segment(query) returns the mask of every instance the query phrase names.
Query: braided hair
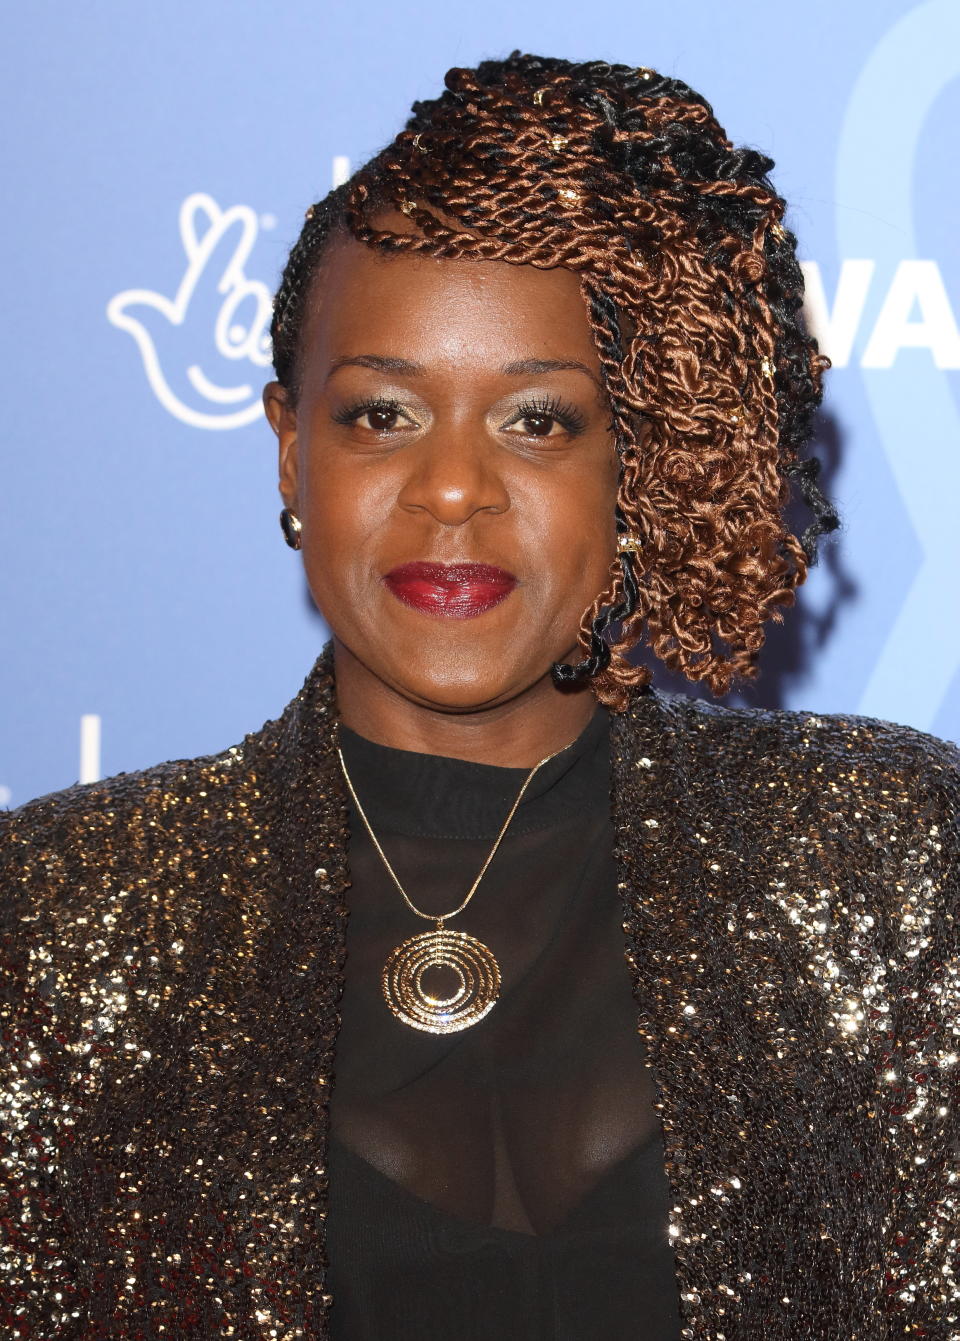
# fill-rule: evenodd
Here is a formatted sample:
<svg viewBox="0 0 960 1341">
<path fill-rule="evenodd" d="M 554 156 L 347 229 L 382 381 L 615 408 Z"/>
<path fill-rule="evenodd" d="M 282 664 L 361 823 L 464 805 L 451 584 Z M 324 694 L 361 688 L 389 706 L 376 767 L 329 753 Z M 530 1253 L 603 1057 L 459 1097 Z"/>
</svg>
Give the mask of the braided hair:
<svg viewBox="0 0 960 1341">
<path fill-rule="evenodd" d="M 649 684 L 651 671 L 628 656 L 643 638 L 664 664 L 724 695 L 735 677 L 755 679 L 766 619 L 779 621 L 816 558 L 817 537 L 837 527 L 839 518 L 816 484 L 819 460 L 798 460 L 822 396 L 821 375 L 830 365 L 802 324 L 803 282 L 792 235 L 781 222 L 786 205 L 768 180 L 772 159 L 728 140 L 705 99 L 685 84 L 648 69 L 514 54 L 448 73 L 440 97 L 415 103 L 405 129 L 346 183 L 309 209 L 275 299 L 272 333 L 276 376 L 294 402 L 298 391 L 298 353 L 308 291 L 328 239 L 341 232 L 381 251 L 573 269 L 578 277 L 611 408 L 619 466 L 616 520 L 618 547 L 606 587 L 582 617 L 579 638 L 583 660 L 551 668 L 557 685 L 588 681 L 599 701 L 622 711 L 633 689 Z M 814 519 L 798 539 L 784 521 L 793 480 Z M 402 234 L 374 224 L 385 209 L 401 210 L 415 227 Z"/>
</svg>

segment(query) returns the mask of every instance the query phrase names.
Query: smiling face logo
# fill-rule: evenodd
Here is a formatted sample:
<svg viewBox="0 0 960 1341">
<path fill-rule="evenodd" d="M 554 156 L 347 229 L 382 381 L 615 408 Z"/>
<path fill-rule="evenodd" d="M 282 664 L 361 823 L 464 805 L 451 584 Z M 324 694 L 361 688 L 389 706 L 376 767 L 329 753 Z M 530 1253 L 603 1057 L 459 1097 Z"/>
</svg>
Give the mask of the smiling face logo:
<svg viewBox="0 0 960 1341">
<path fill-rule="evenodd" d="M 115 295 L 107 306 L 107 318 L 120 329 L 128 331 L 137 343 L 149 384 L 163 406 L 181 422 L 203 429 L 233 429 L 253 422 L 262 414 L 258 370 L 271 366 L 269 328 L 273 297 L 263 282 L 246 276 L 245 268 L 258 234 L 258 217 L 250 207 L 237 204 L 223 211 L 210 196 L 196 192 L 185 199 L 180 209 L 179 226 L 187 267 L 173 298 L 147 289 L 131 289 Z"/>
</svg>

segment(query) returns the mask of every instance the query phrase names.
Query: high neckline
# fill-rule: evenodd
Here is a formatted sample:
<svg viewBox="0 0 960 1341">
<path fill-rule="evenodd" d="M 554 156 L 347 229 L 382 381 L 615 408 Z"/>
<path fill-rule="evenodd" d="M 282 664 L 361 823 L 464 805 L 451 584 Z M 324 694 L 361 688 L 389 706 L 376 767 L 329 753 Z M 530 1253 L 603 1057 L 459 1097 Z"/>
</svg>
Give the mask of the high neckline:
<svg viewBox="0 0 960 1341">
<path fill-rule="evenodd" d="M 438 838 L 482 839 L 495 837 L 530 770 L 468 761 L 391 747 L 370 740 L 341 723 L 339 740 L 354 788 L 375 832 Z M 510 828 L 515 833 L 544 829 L 585 808 L 609 808 L 609 713 L 599 705 L 585 728 L 569 746 L 539 769 L 524 795 Z"/>
</svg>

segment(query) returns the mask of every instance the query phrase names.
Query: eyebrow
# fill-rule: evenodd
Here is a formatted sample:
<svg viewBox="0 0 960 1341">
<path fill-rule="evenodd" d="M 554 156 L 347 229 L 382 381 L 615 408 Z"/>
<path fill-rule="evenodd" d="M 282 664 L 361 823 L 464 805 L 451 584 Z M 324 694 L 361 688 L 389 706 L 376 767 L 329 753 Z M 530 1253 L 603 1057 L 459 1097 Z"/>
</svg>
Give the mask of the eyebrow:
<svg viewBox="0 0 960 1341">
<path fill-rule="evenodd" d="M 355 356 L 345 357 L 334 360 L 327 375 L 327 380 L 341 368 L 349 366 L 367 367 L 377 371 L 390 372 L 402 375 L 416 375 L 424 371 L 423 366 L 407 359 L 369 354 L 363 354 Z"/>
<path fill-rule="evenodd" d="M 424 365 L 402 358 L 368 354 L 335 359 L 327 375 L 328 379 L 341 368 L 348 366 L 366 367 L 378 371 L 410 376 L 422 375 L 426 370 Z M 577 360 L 553 359 L 535 359 L 531 358 L 510 362 L 501 368 L 501 374 L 508 376 L 536 376 L 559 371 L 580 371 L 596 384 L 598 380 L 594 372 L 585 364 Z"/>
<path fill-rule="evenodd" d="M 597 381 L 595 374 L 588 366 L 577 360 L 545 359 L 526 359 L 509 363 L 501 369 L 502 373 L 509 376 L 534 376 L 557 371 L 578 371 L 584 373 L 593 381 Z"/>
</svg>

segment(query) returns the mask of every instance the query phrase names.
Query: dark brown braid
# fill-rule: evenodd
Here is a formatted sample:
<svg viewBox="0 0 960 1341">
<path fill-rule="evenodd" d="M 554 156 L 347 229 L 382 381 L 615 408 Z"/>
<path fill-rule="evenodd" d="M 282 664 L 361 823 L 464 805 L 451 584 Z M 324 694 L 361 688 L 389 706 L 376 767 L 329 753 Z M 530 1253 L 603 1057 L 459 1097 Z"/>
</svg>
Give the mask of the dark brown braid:
<svg viewBox="0 0 960 1341">
<path fill-rule="evenodd" d="M 608 585 L 583 616 L 579 637 L 585 660 L 552 668 L 558 684 L 588 678 L 598 699 L 616 711 L 625 708 L 631 688 L 648 684 L 652 672 L 627 658 L 643 637 L 664 664 L 724 695 L 735 677 L 754 678 L 766 620 L 779 621 L 816 558 L 816 539 L 839 523 L 816 483 L 817 460 L 797 460 L 822 395 L 821 378 L 829 364 L 802 325 L 802 280 L 793 237 L 781 224 L 785 206 L 767 176 L 774 163 L 754 149 L 733 147 L 704 99 L 684 84 L 650 70 L 514 55 L 447 73 L 442 96 L 415 104 L 405 130 L 353 178 L 311 209 L 276 296 L 273 331 L 276 376 L 295 398 L 303 304 L 326 240 L 337 230 L 384 251 L 568 268 L 578 274 L 611 405 L 620 464 L 616 531 L 639 539 L 639 552 L 623 551 L 611 564 Z M 800 540 L 785 525 L 792 477 L 815 517 Z M 385 206 L 404 211 L 416 228 L 408 234 L 373 226 Z"/>
</svg>

